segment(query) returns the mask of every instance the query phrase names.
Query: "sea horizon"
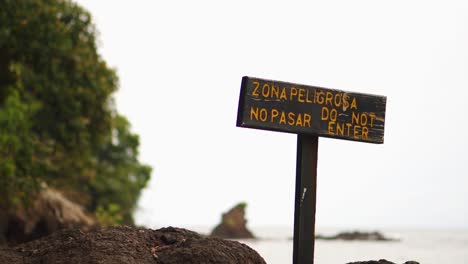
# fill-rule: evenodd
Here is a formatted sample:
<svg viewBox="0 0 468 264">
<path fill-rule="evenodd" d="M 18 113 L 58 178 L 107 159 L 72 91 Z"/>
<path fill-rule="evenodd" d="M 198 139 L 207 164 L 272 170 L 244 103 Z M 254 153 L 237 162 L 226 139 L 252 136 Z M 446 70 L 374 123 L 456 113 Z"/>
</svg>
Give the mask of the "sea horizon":
<svg viewBox="0 0 468 264">
<path fill-rule="evenodd" d="M 342 232 L 356 231 L 367 232 L 372 232 L 376 231 L 382 233 L 385 237 L 399 239 L 395 241 L 360 241 L 326 240 L 317 239 L 315 243 L 315 263 L 342 264 L 357 261 L 364 261 L 384 259 L 400 264 L 412 260 L 424 264 L 440 264 L 444 263 L 457 264 L 466 264 L 468 259 L 468 228 L 434 228 L 420 227 L 412 228 L 408 227 L 402 228 L 390 227 L 386 228 L 326 227 L 316 227 L 316 234 L 327 235 L 332 235 Z M 293 233 L 293 227 L 287 226 L 266 226 L 254 226 L 248 227 L 256 237 L 255 239 L 232 239 L 245 244 L 258 252 L 268 264 L 279 264 L 292 263 Z M 183 227 L 203 234 L 208 235 L 213 227 L 209 226 L 194 226 Z"/>
</svg>

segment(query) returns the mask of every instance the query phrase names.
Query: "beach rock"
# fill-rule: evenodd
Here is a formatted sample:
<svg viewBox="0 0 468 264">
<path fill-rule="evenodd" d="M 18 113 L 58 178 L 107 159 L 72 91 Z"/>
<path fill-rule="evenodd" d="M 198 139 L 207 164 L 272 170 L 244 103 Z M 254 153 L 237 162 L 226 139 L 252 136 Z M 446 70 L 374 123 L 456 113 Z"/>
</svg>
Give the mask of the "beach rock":
<svg viewBox="0 0 468 264">
<path fill-rule="evenodd" d="M 30 206 L 26 207 L 20 207 L 13 211 L 9 211 L 3 210 L 3 214 L 0 217 L 0 244 L 8 244 L 13 245 L 33 240 L 51 234 L 56 231 L 63 229 L 78 228 L 85 230 L 93 228 L 97 225 L 97 221 L 79 205 L 66 198 L 62 193 L 58 191 L 43 185 L 43 188 L 32 202 Z"/>
<path fill-rule="evenodd" d="M 352 262 L 346 264 L 395 264 L 395 263 L 388 261 L 384 259 L 380 259 L 382 260 L 375 261 L 375 260 L 368 261 L 356 262 Z"/>
<path fill-rule="evenodd" d="M 246 245 L 236 241 L 225 240 L 218 238 L 210 238 L 185 229 L 170 227 L 155 230 L 124 226 L 105 229 L 98 229 L 84 233 L 78 229 L 61 230 L 49 236 L 10 248 L 0 247 L 0 263 L 16 263 L 20 264 L 37 263 L 57 264 L 62 263 L 83 263 L 118 264 L 122 263 L 147 264 L 175 264 L 186 263 L 201 264 L 228 263 L 265 264 L 264 259 L 256 252 Z"/>
<path fill-rule="evenodd" d="M 374 232 L 369 232 L 353 231 L 351 232 L 342 232 L 335 235 L 331 236 L 316 235 L 315 239 L 330 240 L 348 240 L 346 241 L 353 240 L 376 241 L 394 241 L 397 239 L 387 237 L 385 236 L 381 233 L 376 231 Z"/>
<path fill-rule="evenodd" d="M 221 223 L 215 227 L 211 233 L 211 237 L 215 237 L 233 239 L 246 239 L 255 238 L 252 232 L 246 228 L 247 221 L 245 217 L 245 213 L 246 203 L 239 203 L 228 211 L 222 215 Z"/>
<path fill-rule="evenodd" d="M 388 261 L 384 259 L 380 259 L 382 260 L 374 261 L 370 261 L 354 262 L 346 263 L 349 264 L 396 264 L 396 263 Z M 418 262 L 412 261 L 408 261 L 404 263 L 402 264 L 419 264 Z"/>
</svg>

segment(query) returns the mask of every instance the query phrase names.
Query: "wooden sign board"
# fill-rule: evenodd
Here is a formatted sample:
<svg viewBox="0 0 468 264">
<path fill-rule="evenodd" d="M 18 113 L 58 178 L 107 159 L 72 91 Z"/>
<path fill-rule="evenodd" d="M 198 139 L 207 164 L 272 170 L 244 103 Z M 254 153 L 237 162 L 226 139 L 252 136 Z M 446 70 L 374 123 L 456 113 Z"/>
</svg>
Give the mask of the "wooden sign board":
<svg viewBox="0 0 468 264">
<path fill-rule="evenodd" d="M 384 131 L 386 100 L 386 96 L 381 96 L 357 93 L 298 84 L 250 77 L 243 77 L 241 86 L 237 122 L 236 126 L 301 134 L 305 134 L 373 143 L 384 143 Z"/>
</svg>

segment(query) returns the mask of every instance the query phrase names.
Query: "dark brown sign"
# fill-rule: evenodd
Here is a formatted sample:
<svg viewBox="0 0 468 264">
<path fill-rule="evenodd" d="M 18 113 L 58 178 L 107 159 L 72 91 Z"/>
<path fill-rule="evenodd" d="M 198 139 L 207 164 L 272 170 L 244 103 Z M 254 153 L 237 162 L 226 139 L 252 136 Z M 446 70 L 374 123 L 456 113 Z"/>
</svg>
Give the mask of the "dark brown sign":
<svg viewBox="0 0 468 264">
<path fill-rule="evenodd" d="M 373 143 L 384 143 L 384 131 L 386 100 L 386 96 L 381 96 L 357 93 L 278 81 L 268 80 L 251 77 L 243 77 L 242 81 L 237 121 L 237 126 L 302 134 L 306 134 Z"/>
</svg>

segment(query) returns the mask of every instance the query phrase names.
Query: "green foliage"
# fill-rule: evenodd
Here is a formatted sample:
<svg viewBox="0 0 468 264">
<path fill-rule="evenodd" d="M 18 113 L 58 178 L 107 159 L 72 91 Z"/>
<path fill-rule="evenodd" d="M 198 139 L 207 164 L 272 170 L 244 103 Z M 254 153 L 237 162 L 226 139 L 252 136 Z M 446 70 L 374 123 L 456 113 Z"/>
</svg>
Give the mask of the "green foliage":
<svg viewBox="0 0 468 264">
<path fill-rule="evenodd" d="M 145 187 L 150 177 L 151 168 L 138 162 L 138 136 L 131 133 L 128 121 L 117 113 L 111 96 L 118 86 L 118 79 L 115 71 L 108 67 L 96 51 L 96 32 L 89 13 L 69 0 L 1 0 L 0 5 L 0 82 L 0 195 L 5 198 L 0 201 L 10 207 L 19 201 L 25 201 L 39 188 L 41 181 L 60 189 L 91 211 L 118 209 L 124 223 L 129 223 L 141 189 Z"/>
<path fill-rule="evenodd" d="M 234 207 L 238 208 L 242 208 L 240 209 L 245 210 L 247 206 L 247 203 L 245 202 L 241 202 L 239 203 Z"/>
<path fill-rule="evenodd" d="M 94 196 L 94 202 L 92 207 L 96 209 L 99 205 L 106 204 L 104 205 L 118 204 L 123 214 L 123 223 L 128 223 L 132 221 L 130 217 L 139 196 L 140 190 L 145 187 L 150 178 L 151 169 L 149 166 L 141 165 L 137 160 L 139 141 L 139 136 L 129 133 L 129 123 L 122 115 L 118 115 L 113 119 L 111 136 L 107 138 L 109 140 L 99 149 L 98 158 L 99 162 L 97 168 L 97 174 L 101 177 L 94 177 L 90 182 L 90 188 Z"/>
<path fill-rule="evenodd" d="M 35 192 L 38 188 L 38 183 L 34 178 L 34 170 L 40 171 L 40 162 L 37 162 L 37 157 L 35 154 L 39 152 L 39 147 L 34 137 L 31 137 L 30 119 L 35 110 L 34 105 L 27 105 L 21 101 L 17 91 L 13 90 L 7 97 L 4 103 L 0 108 L 0 182 L 0 193 L 5 194 L 3 203 L 10 203 L 17 205 L 22 202 L 26 202 L 29 194 L 24 191 Z M 17 174 L 24 176 L 19 178 L 15 177 Z M 27 163 L 30 166 L 22 166 Z"/>
<path fill-rule="evenodd" d="M 120 206 L 117 204 L 110 204 L 105 207 L 101 205 L 98 206 L 95 213 L 97 219 L 101 226 L 105 228 L 124 223 L 123 222 L 123 217 L 121 213 L 120 212 Z"/>
</svg>

